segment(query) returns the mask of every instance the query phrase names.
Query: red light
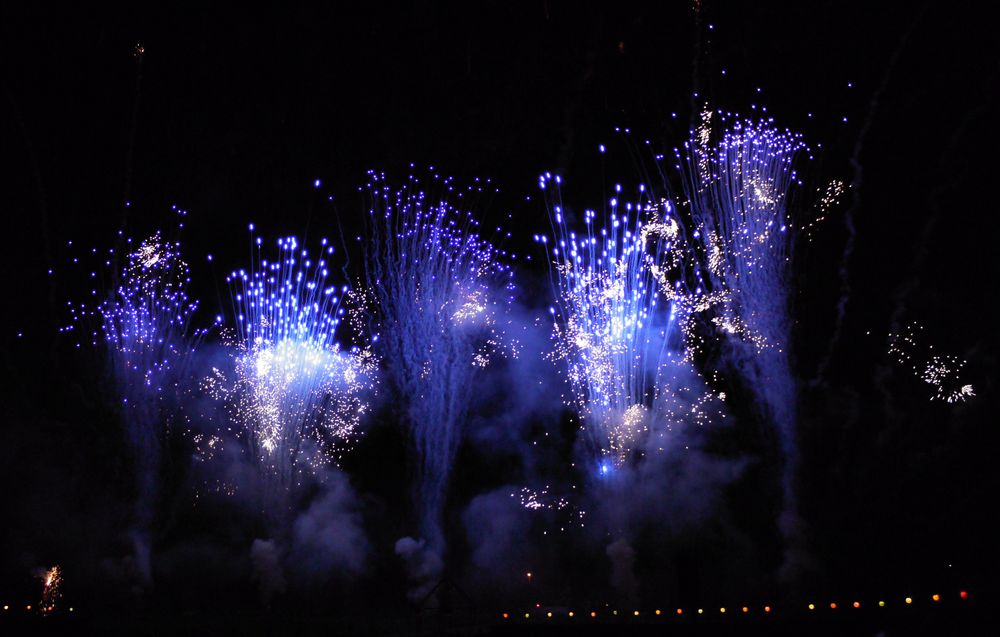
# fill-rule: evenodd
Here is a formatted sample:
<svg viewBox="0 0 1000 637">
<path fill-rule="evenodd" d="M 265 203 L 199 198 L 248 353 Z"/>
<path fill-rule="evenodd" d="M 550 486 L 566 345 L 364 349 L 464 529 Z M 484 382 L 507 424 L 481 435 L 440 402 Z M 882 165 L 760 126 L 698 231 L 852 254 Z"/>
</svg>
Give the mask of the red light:
<svg viewBox="0 0 1000 637">
<path fill-rule="evenodd" d="M 853 604 L 853 606 L 855 609 L 860 608 L 860 603 L 856 601 Z"/>
<path fill-rule="evenodd" d="M 742 612 L 747 613 L 748 613 L 749 609 L 749 608 L 745 606 L 743 607 L 742 608 Z"/>
<path fill-rule="evenodd" d="M 961 590 L 959 595 L 962 600 L 964 600 L 968 599 L 968 592 L 963 590 L 962 592 Z"/>
<path fill-rule="evenodd" d="M 596 612 L 591 611 L 590 616 L 592 618 L 596 618 Z"/>
<path fill-rule="evenodd" d="M 683 614 L 683 609 L 679 608 L 678 608 L 676 612 L 678 616 Z"/>
<path fill-rule="evenodd" d="M 508 619 L 509 615 L 506 612 L 502 614 L 503 619 Z"/>
<path fill-rule="evenodd" d="M 832 602 L 830 605 L 830 608 L 834 610 L 837 608 L 837 604 Z"/>
<path fill-rule="evenodd" d="M 771 607 L 769 606 L 765 606 L 764 609 L 765 613 L 770 613 L 771 611 Z"/>
</svg>

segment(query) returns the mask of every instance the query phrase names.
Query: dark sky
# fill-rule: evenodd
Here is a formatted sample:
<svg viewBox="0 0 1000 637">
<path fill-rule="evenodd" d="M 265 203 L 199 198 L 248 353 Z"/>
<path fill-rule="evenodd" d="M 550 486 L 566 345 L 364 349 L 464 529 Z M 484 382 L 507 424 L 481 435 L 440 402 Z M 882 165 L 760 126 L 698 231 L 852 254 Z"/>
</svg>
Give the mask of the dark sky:
<svg viewBox="0 0 1000 637">
<path fill-rule="evenodd" d="M 568 180 L 567 197 L 583 205 L 601 192 L 601 179 L 639 181 L 626 144 L 601 161 L 596 144 L 614 142 L 617 125 L 666 152 L 683 141 L 700 102 L 749 115 L 764 105 L 779 124 L 802 132 L 815 157 L 802 171 L 815 187 L 835 178 L 860 185 L 830 218 L 817 241 L 801 253 L 798 297 L 798 372 L 811 379 L 828 345 L 840 292 L 838 276 L 848 210 L 858 229 L 848 277 L 851 293 L 842 335 L 824 378 L 803 397 L 804 513 L 815 528 L 817 551 L 838 586 L 860 572 L 869 581 L 920 580 L 956 561 L 975 579 L 991 571 L 998 479 L 993 428 L 997 363 L 996 252 L 997 37 L 983 10 L 952 2 L 665 3 L 486 2 L 482 3 L 337 3 L 278 11 L 209 10 L 0 9 L 0 148 L 6 241 L 0 263 L 8 289 L 3 324 L 4 420 L 0 434 L 0 481 L 17 522 L 0 535 L 11 554 L 0 560 L 4 582 L 22 582 L 25 555 L 73 550 L 51 527 L 63 506 L 82 521 L 66 482 L 118 484 L 122 477 L 95 458 L 117 452 L 113 437 L 98 427 L 74 422 L 73 400 L 94 411 L 94 398 L 68 380 L 87 367 L 51 336 L 70 285 L 45 278 L 45 269 L 65 262 L 65 240 L 108 245 L 122 221 L 137 235 L 169 225 L 172 203 L 190 211 L 186 243 L 196 276 L 210 277 L 199 256 L 211 251 L 233 261 L 245 255 L 246 222 L 253 219 L 268 235 L 336 232 L 334 216 L 349 234 L 359 225 L 364 203 L 356 191 L 369 168 L 402 175 L 409 163 L 430 164 L 463 179 L 490 178 L 502 191 L 485 205 L 487 215 L 512 214 L 513 247 L 524 250 L 546 219 L 541 202 L 525 201 L 543 170 L 560 171 Z M 933 404 L 919 381 L 888 364 L 885 336 L 892 324 L 923 322 L 935 347 L 968 359 L 967 375 L 979 395 L 965 406 Z M 105 498 L 90 495 L 86 506 L 99 507 Z"/>
</svg>

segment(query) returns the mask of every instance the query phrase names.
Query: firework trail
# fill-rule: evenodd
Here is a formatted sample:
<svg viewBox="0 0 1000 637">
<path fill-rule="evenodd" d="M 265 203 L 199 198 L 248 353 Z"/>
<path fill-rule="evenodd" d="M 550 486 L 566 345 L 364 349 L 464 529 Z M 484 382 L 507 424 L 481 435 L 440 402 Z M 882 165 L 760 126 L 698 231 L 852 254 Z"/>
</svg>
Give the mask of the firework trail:
<svg viewBox="0 0 1000 637">
<path fill-rule="evenodd" d="M 228 370 L 215 368 L 202 384 L 209 395 L 223 402 L 245 453 L 259 472 L 265 514 L 278 524 L 289 512 L 291 498 L 298 487 L 323 475 L 322 468 L 337 463 L 358 435 L 361 421 L 377 388 L 377 362 L 369 346 L 342 347 L 337 340 L 338 329 L 345 318 L 344 295 L 351 295 L 347 287 L 328 286 L 329 259 L 334 250 L 324 238 L 319 256 L 314 258 L 292 237 L 278 239 L 276 259 L 261 258 L 262 239 L 256 238 L 257 255 L 250 268 L 233 271 L 227 278 L 233 297 L 233 317 L 225 338 L 231 366 Z"/>
<path fill-rule="evenodd" d="M 690 212 L 705 246 L 704 257 L 710 288 L 720 299 L 711 322 L 726 336 L 722 354 L 727 367 L 743 376 L 763 415 L 778 431 L 783 461 L 783 488 L 786 513 L 795 514 L 793 479 L 796 467 L 795 429 L 797 390 L 789 353 L 791 335 L 790 300 L 793 233 L 788 213 L 789 191 L 798 181 L 793 165 L 797 153 L 806 149 L 799 135 L 774 128 L 773 121 L 727 120 L 719 113 L 726 131 L 714 142 L 711 124 L 713 113 L 707 110 L 683 153 L 677 152 L 691 206 Z"/>
<path fill-rule="evenodd" d="M 111 283 L 107 292 L 96 287 L 91 290 L 92 299 L 102 299 L 94 306 L 87 303 L 69 304 L 72 322 L 63 332 L 86 332 L 84 326 L 98 323 L 89 333 L 92 345 L 106 352 L 110 375 L 117 395 L 122 425 L 132 452 L 137 480 L 136 520 L 133 538 L 140 570 L 145 579 L 150 579 L 148 536 L 153 517 L 163 441 L 173 420 L 180 412 L 178 398 L 185 390 L 193 355 L 206 330 L 191 327 L 191 320 L 199 305 L 187 295 L 191 271 L 181 256 L 181 243 L 164 240 L 158 231 L 134 248 L 131 238 L 124 241 L 128 253 L 121 259 L 114 249 L 109 250 L 103 263 L 110 271 Z M 98 270 L 89 273 L 93 280 L 98 280 Z M 124 263 L 119 272 L 117 263 Z"/>
<path fill-rule="evenodd" d="M 386 371 L 400 402 L 416 459 L 420 534 L 430 550 L 440 552 L 444 547 L 442 519 L 450 471 L 462 437 L 477 377 L 493 358 L 510 352 L 499 323 L 507 312 L 513 291 L 513 272 L 502 260 L 505 254 L 475 233 L 478 224 L 473 215 L 422 189 L 419 179 L 411 176 L 406 186 L 397 190 L 387 183 L 384 174 L 369 172 L 371 247 L 366 263 L 367 290 L 372 297 L 378 351 L 387 363 Z M 481 192 L 477 187 L 460 192 L 449 178 L 435 178 L 428 183 L 448 197 L 459 200 L 464 194 Z"/>
</svg>

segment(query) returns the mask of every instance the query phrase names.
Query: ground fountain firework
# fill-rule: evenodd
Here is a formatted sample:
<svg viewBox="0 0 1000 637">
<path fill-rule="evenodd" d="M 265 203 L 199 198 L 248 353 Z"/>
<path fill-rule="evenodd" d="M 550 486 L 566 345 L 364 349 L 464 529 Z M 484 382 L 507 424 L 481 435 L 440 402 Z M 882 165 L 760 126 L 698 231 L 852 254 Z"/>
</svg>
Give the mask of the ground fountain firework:
<svg viewBox="0 0 1000 637">
<path fill-rule="evenodd" d="M 190 273 L 188 264 L 181 258 L 181 242 L 167 240 L 158 232 L 136 245 L 131 239 L 122 239 L 123 250 L 111 248 L 90 275 L 93 281 L 108 280 L 106 289 L 91 288 L 91 299 L 101 299 L 94 305 L 86 302 L 69 305 L 73 322 L 62 331 L 88 335 L 96 348 L 104 350 L 109 374 L 116 394 L 121 424 L 132 452 L 137 488 L 135 515 L 132 534 L 137 568 L 141 577 L 148 582 L 151 576 L 149 539 L 158 489 L 162 447 L 170 426 L 181 417 L 180 396 L 185 392 L 194 353 L 206 330 L 193 327 L 191 322 L 199 304 L 189 297 Z"/>
<path fill-rule="evenodd" d="M 580 420 L 579 450 L 592 495 L 602 504 L 609 542 L 607 554 L 613 563 L 613 585 L 627 595 L 635 594 L 631 537 L 636 531 L 633 511 L 621 504 L 647 473 L 648 455 L 670 455 L 688 427 L 699 426 L 724 417 L 720 405 L 725 395 L 711 391 L 696 371 L 693 362 L 692 326 L 695 315 L 713 302 L 705 293 L 682 220 L 669 200 L 654 200 L 643 185 L 632 201 L 625 201 L 620 185 L 601 214 L 585 209 L 579 234 L 567 220 L 560 196 L 561 178 L 548 174 L 541 176 L 540 185 L 546 192 L 554 236 L 536 235 L 534 239 L 545 247 L 550 262 L 555 304 L 550 310 L 553 321 L 554 358 L 564 372 L 569 389 L 565 402 Z"/>
<path fill-rule="evenodd" d="M 690 206 L 690 214 L 705 246 L 702 255 L 708 286 L 718 299 L 710 318 L 716 332 L 722 335 L 721 367 L 740 376 L 756 400 L 759 414 L 777 431 L 782 458 L 782 486 L 785 511 L 781 525 L 791 544 L 798 541 L 797 509 L 794 484 L 797 466 L 796 425 L 797 384 L 791 362 L 792 316 L 792 257 L 796 232 L 788 209 L 793 187 L 801 184 L 794 168 L 796 156 L 807 150 L 799 135 L 776 127 L 771 119 L 753 120 L 733 119 L 725 113 L 704 110 L 700 125 L 677 156 Z M 715 121 L 721 126 L 721 134 L 712 127 Z"/>
<path fill-rule="evenodd" d="M 380 173 L 369 173 L 371 250 L 366 261 L 367 288 L 373 302 L 377 348 L 386 362 L 386 372 L 398 399 L 415 458 L 417 480 L 416 499 L 421 539 L 427 551 L 440 555 L 446 545 L 441 526 L 450 473 L 466 423 L 478 375 L 494 358 L 510 352 L 501 327 L 513 292 L 512 270 L 505 264 L 503 253 L 475 232 L 479 223 L 471 213 L 448 202 L 480 193 L 480 187 L 458 190 L 451 179 L 431 176 L 424 185 L 414 176 L 402 188 L 394 189 Z"/>
<path fill-rule="evenodd" d="M 339 341 L 345 316 L 344 299 L 350 290 L 327 283 L 333 249 L 324 238 L 315 259 L 292 237 L 277 240 L 277 256 L 271 260 L 264 255 L 261 238 L 255 238 L 256 256 L 250 268 L 233 271 L 227 278 L 233 297 L 233 315 L 224 331 L 229 366 L 213 369 L 202 385 L 209 395 L 223 402 L 243 454 L 257 472 L 263 512 L 280 529 L 290 512 L 299 489 L 322 477 L 324 468 L 334 466 L 360 433 L 360 425 L 377 387 L 377 360 L 366 343 L 343 346 Z"/>
</svg>

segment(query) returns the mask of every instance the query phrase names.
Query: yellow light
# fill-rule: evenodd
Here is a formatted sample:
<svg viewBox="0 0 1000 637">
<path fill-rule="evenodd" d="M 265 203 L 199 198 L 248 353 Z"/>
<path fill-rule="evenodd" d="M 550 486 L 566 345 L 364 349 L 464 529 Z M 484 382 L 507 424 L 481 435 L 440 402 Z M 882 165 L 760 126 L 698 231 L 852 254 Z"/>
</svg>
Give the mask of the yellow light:
<svg viewBox="0 0 1000 637">
<path fill-rule="evenodd" d="M 906 597 L 904 601 L 905 601 L 906 604 L 912 604 L 912 598 L 910 597 Z"/>
<path fill-rule="evenodd" d="M 938 594 L 933 594 L 932 596 L 932 600 L 935 602 L 939 602 L 940 600 L 940 595 Z"/>
<path fill-rule="evenodd" d="M 723 615 L 726 611 L 727 610 L 723 607 L 721 608 L 720 609 L 720 613 L 723 613 Z"/>
<path fill-rule="evenodd" d="M 3 610 L 7 611 L 9 608 L 9 606 L 8 605 L 4 605 Z"/>
<path fill-rule="evenodd" d="M 552 617 L 552 613 L 551 611 L 547 613 L 547 617 L 550 618 Z"/>
<path fill-rule="evenodd" d="M 878 603 L 879 607 L 883 607 L 885 606 L 885 602 L 881 600 Z"/>
<path fill-rule="evenodd" d="M 638 610 L 637 610 L 635 611 L 634 612 L 634 616 L 639 616 L 639 614 L 640 614 Z"/>
<path fill-rule="evenodd" d="M 72 608 L 71 606 L 69 609 L 70 612 L 73 612 L 74 610 L 73 606 Z"/>
<path fill-rule="evenodd" d="M 526 618 L 524 619 L 528 619 L 530 618 L 530 614 L 529 613 L 525 613 L 524 617 Z"/>
<path fill-rule="evenodd" d="M 568 615 L 570 618 L 574 617 L 574 613 L 573 611 L 569 611 Z"/>
<path fill-rule="evenodd" d="M 815 605 L 811 603 L 808 606 L 808 608 L 810 611 L 815 610 Z"/>
<path fill-rule="evenodd" d="M 25 609 L 30 611 L 32 607 L 31 605 L 27 605 Z"/>
<path fill-rule="evenodd" d="M 703 609 L 698 609 L 697 612 L 699 615 L 702 614 L 703 614 Z"/>
<path fill-rule="evenodd" d="M 743 606 L 745 607 L 742 607 L 742 611 L 745 613 L 748 613 L 749 609 L 747 606 Z"/>
</svg>

